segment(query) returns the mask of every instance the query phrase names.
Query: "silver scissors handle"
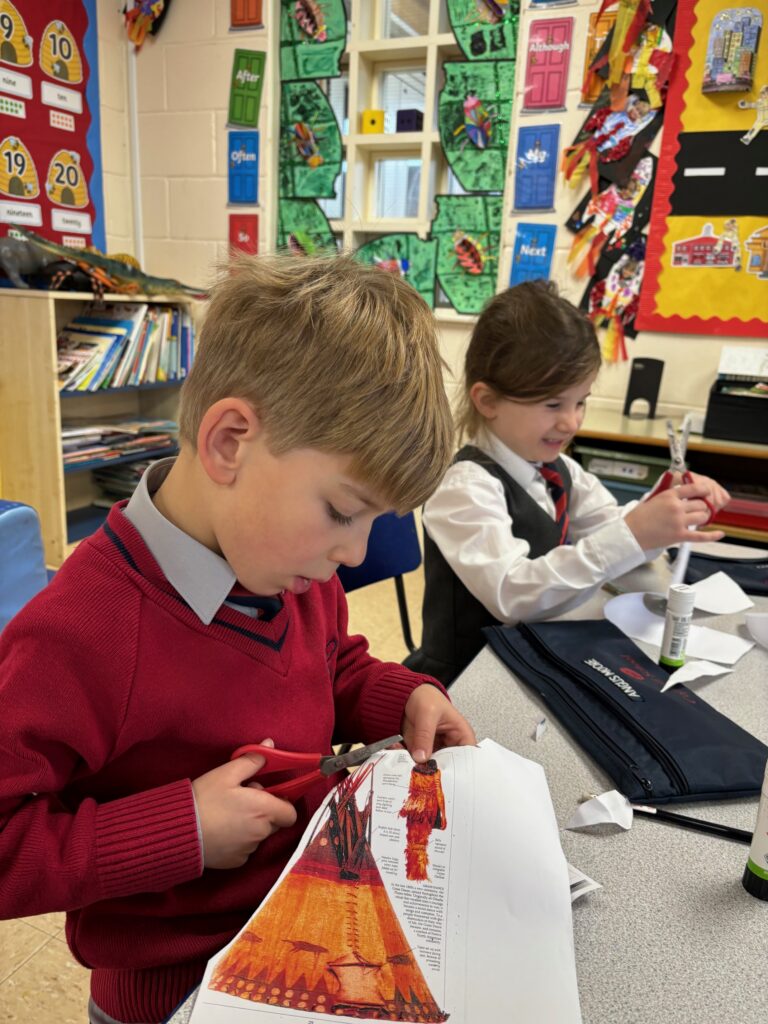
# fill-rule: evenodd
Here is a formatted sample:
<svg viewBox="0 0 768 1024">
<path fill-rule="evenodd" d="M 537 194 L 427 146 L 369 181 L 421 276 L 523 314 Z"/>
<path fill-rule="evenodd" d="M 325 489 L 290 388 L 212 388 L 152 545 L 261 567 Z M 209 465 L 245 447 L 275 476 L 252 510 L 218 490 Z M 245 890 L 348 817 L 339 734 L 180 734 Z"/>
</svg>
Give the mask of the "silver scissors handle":
<svg viewBox="0 0 768 1024">
<path fill-rule="evenodd" d="M 686 469 L 686 464 L 685 459 L 687 448 L 689 425 L 687 422 L 679 433 L 675 428 L 671 420 L 667 420 L 666 423 L 671 459 L 670 469 L 675 472 L 684 473 Z"/>
</svg>

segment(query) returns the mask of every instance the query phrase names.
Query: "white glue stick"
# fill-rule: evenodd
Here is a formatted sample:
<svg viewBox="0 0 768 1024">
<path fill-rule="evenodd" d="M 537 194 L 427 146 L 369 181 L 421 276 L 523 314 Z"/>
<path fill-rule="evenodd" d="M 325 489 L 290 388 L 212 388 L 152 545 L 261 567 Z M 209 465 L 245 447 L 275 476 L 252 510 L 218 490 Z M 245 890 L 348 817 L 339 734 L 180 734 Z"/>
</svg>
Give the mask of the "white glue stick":
<svg viewBox="0 0 768 1024">
<path fill-rule="evenodd" d="M 680 668 L 685 663 L 685 649 L 694 607 L 695 592 L 691 586 L 680 583 L 671 585 L 668 593 L 664 628 L 659 660 L 660 665 L 673 668 Z"/>
</svg>

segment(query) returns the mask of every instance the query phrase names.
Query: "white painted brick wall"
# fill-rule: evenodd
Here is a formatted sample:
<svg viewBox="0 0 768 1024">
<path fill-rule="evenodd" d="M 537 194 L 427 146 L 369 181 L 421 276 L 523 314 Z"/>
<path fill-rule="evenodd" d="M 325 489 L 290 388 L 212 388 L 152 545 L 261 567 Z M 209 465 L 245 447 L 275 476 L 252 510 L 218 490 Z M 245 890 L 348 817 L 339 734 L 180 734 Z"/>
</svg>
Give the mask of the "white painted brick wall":
<svg viewBox="0 0 768 1024">
<path fill-rule="evenodd" d="M 148 37 L 137 58 L 137 88 L 145 271 L 201 286 L 210 284 L 216 262 L 226 258 L 228 247 L 228 214 L 234 211 L 259 213 L 260 249 L 266 247 L 272 233 L 265 211 L 256 207 L 227 205 L 227 114 L 234 49 L 267 50 L 268 30 L 229 31 L 230 0 L 178 0 L 170 9 L 156 38 Z M 98 0 L 105 200 L 109 246 L 133 252 L 128 137 L 127 66 L 126 36 L 115 0 Z M 272 136 L 267 119 L 270 92 L 270 72 L 277 74 L 277 48 L 269 54 L 260 121 L 260 197 L 276 193 L 271 172 Z"/>
</svg>

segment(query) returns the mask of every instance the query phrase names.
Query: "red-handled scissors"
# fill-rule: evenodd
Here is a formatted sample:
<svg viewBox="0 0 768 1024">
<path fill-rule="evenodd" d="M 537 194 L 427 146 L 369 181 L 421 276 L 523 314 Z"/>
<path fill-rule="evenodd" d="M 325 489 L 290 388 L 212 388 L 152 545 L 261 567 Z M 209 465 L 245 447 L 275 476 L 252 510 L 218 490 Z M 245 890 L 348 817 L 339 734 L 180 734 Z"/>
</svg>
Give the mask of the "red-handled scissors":
<svg viewBox="0 0 768 1024">
<path fill-rule="evenodd" d="M 372 755 L 403 740 L 402 735 L 395 735 L 340 755 L 323 755 L 310 753 L 292 752 L 256 744 L 245 745 L 238 748 L 231 755 L 231 761 L 249 752 L 264 757 L 265 762 L 258 774 L 267 774 L 303 768 L 312 768 L 308 773 L 272 786 L 265 786 L 265 791 L 286 800 L 292 800 L 302 795 L 318 780 L 362 763 Z"/>
<path fill-rule="evenodd" d="M 680 482 L 684 484 L 689 484 L 695 482 L 685 462 L 690 424 L 685 420 L 679 435 L 670 419 L 666 423 L 671 459 L 669 469 L 665 471 L 653 489 L 652 494 L 659 493 L 679 484 L 674 475 L 679 474 Z M 701 498 L 709 510 L 709 519 L 705 522 L 710 523 L 715 513 L 715 509 L 708 499 Z"/>
</svg>

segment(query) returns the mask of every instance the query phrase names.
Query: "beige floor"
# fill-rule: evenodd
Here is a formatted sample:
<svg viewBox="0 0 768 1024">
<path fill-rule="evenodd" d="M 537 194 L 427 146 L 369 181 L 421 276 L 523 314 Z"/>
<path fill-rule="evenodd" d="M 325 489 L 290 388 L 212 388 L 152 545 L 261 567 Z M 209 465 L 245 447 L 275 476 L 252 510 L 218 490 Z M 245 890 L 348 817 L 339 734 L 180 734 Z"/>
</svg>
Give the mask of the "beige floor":
<svg viewBox="0 0 768 1024">
<path fill-rule="evenodd" d="M 73 962 L 63 936 L 64 914 L 47 914 L 35 917 L 0 923 L 0 1024 L 85 1024 L 88 987 L 88 972 Z M 407 652 L 402 636 L 393 581 L 388 580 L 349 594 L 350 630 L 367 635 L 372 653 L 383 660 L 401 661 Z M 412 630 L 417 641 L 420 634 L 420 614 L 423 585 L 422 570 L 405 576 Z"/>
</svg>

